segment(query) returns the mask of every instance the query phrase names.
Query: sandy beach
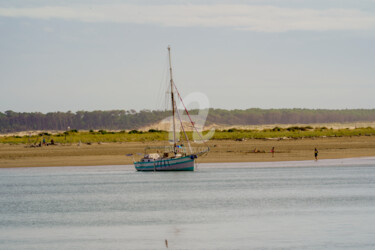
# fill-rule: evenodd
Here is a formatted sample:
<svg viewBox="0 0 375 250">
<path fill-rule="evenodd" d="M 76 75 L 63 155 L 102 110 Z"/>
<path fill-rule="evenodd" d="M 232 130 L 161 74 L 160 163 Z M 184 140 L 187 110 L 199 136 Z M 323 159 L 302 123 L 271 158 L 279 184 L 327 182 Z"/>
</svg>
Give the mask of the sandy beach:
<svg viewBox="0 0 375 250">
<path fill-rule="evenodd" d="M 208 155 L 199 158 L 198 162 L 202 163 L 229 162 L 252 162 L 285 161 L 314 160 L 314 148 L 317 147 L 319 151 L 319 159 L 332 159 L 375 156 L 375 137 L 371 136 L 356 137 L 319 138 L 311 139 L 283 140 L 259 140 L 255 139 L 243 141 L 222 140 L 209 141 L 210 151 Z M 132 164 L 133 158 L 125 156 L 125 154 L 136 153 L 144 153 L 144 148 L 148 145 L 153 146 L 164 145 L 160 142 L 125 142 L 123 143 L 115 143 L 95 144 L 91 145 L 81 144 L 61 145 L 32 148 L 25 145 L 18 145 L 0 144 L 0 167 L 4 168 L 15 167 L 35 167 L 58 166 L 79 166 L 110 165 L 125 165 Z M 271 147 L 275 147 L 275 153 L 273 158 L 271 152 Z"/>
</svg>

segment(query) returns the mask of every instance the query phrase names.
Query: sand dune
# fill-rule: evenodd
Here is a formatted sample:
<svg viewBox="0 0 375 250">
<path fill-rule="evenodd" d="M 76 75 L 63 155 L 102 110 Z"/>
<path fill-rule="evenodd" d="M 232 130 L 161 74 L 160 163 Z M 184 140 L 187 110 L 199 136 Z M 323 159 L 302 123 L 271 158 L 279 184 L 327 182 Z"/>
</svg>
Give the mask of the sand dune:
<svg viewBox="0 0 375 250">
<path fill-rule="evenodd" d="M 275 127 L 286 128 L 294 126 L 310 126 L 314 128 L 321 127 L 336 129 L 342 129 L 346 128 L 353 129 L 358 128 L 371 127 L 375 128 L 375 122 L 356 122 L 354 123 L 325 123 L 303 124 L 275 124 L 253 125 L 236 125 L 214 124 L 204 126 L 204 130 L 209 130 L 212 128 L 219 130 L 226 130 L 232 128 L 252 130 L 256 130 L 271 129 Z M 169 120 L 164 120 L 160 122 L 153 124 L 149 126 L 142 127 L 140 130 L 144 131 L 148 131 L 150 129 L 155 129 L 169 131 L 171 125 Z M 192 129 L 190 122 L 184 121 L 183 123 L 187 131 L 191 131 Z"/>
</svg>

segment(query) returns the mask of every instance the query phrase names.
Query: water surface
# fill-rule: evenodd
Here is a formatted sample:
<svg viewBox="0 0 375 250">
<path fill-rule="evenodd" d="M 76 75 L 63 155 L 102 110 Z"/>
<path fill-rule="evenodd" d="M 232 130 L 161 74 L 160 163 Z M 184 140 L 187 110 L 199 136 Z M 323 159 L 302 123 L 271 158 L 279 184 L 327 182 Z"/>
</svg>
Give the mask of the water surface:
<svg viewBox="0 0 375 250">
<path fill-rule="evenodd" d="M 196 172 L 135 172 L 132 166 L 68 167 L 0 169 L 0 249 L 165 249 L 164 239 L 168 239 L 169 248 L 174 249 L 335 249 L 375 249 L 375 157 L 357 159 L 270 163 L 241 163 L 199 164 Z"/>
</svg>

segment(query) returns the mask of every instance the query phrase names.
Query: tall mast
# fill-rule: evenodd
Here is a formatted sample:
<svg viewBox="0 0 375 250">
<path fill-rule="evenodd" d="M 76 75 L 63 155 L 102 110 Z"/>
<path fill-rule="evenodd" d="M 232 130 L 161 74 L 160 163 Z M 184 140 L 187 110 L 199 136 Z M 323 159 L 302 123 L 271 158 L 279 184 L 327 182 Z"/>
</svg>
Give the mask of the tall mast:
<svg viewBox="0 0 375 250">
<path fill-rule="evenodd" d="M 169 61 L 170 69 L 170 75 L 171 93 L 172 110 L 173 116 L 173 140 L 174 150 L 175 152 L 176 142 L 176 138 L 175 121 L 175 105 L 173 87 L 173 81 L 172 68 L 171 59 L 170 46 L 168 46 Z"/>
</svg>

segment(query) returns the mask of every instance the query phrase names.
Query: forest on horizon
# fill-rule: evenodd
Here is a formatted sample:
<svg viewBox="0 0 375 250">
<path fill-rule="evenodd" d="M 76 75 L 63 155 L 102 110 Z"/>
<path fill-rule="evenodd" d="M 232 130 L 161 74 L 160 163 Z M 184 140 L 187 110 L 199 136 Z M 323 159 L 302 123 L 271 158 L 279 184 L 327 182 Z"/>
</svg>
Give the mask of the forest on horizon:
<svg viewBox="0 0 375 250">
<path fill-rule="evenodd" d="M 138 112 L 134 110 L 115 110 L 103 111 L 51 112 L 47 113 L 35 112 L 16 112 L 9 110 L 4 112 L 0 112 L 0 133 L 4 133 L 34 130 L 69 130 L 67 128 L 81 130 L 96 130 L 100 129 L 115 130 L 130 130 L 137 129 L 157 123 L 171 115 L 171 111 L 159 111 L 143 110 Z M 252 109 L 239 110 L 209 109 L 206 125 L 214 124 L 223 125 L 251 125 L 274 124 L 294 124 L 335 123 L 358 122 L 370 122 L 375 121 L 375 109 L 344 109 L 340 110 L 318 109 L 268 109 L 250 108 Z M 192 110 L 189 114 L 196 114 L 199 110 Z"/>
</svg>

